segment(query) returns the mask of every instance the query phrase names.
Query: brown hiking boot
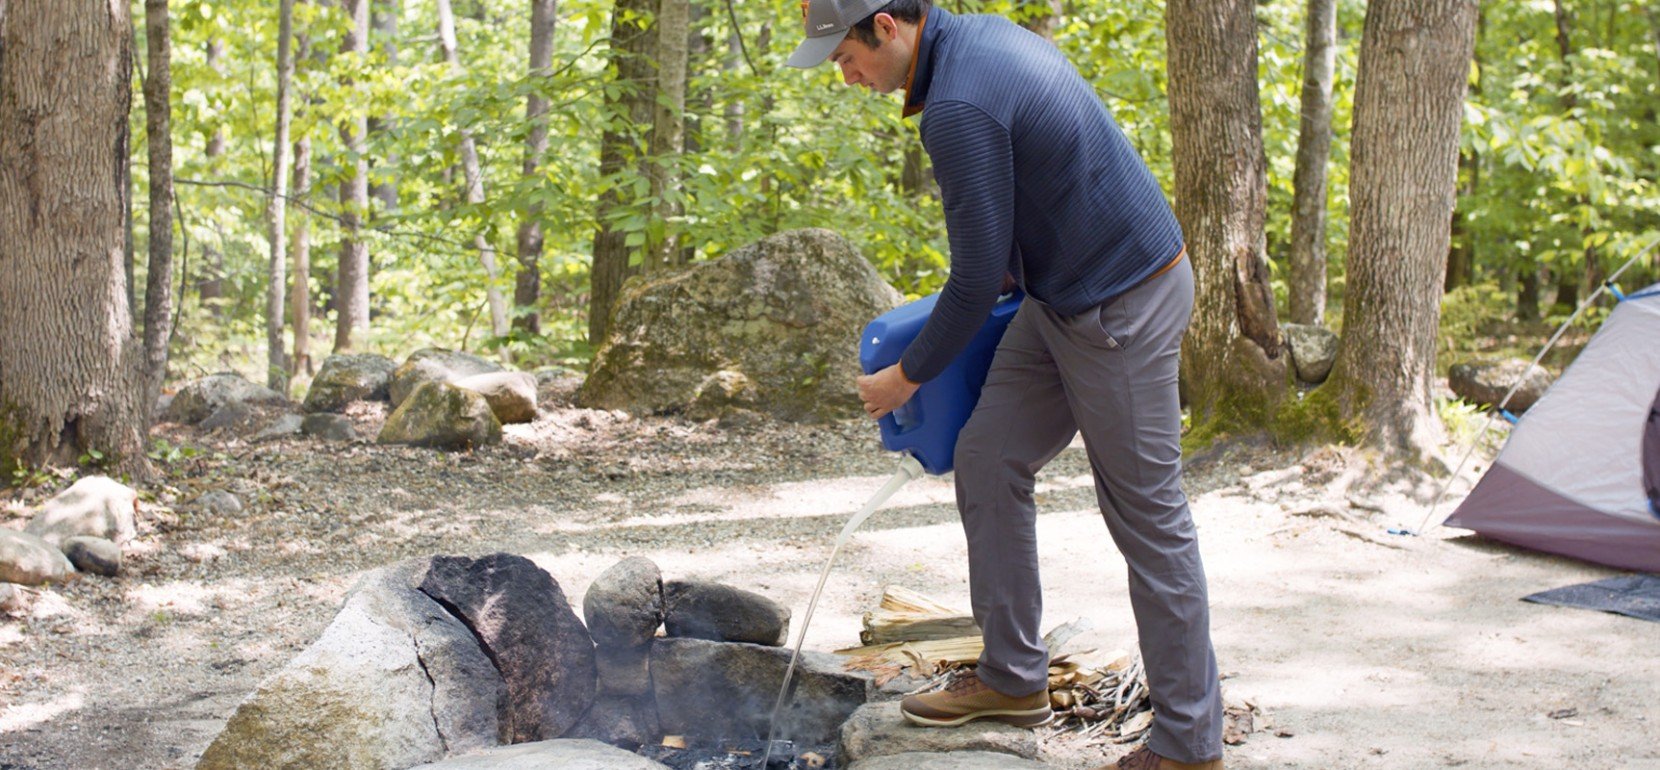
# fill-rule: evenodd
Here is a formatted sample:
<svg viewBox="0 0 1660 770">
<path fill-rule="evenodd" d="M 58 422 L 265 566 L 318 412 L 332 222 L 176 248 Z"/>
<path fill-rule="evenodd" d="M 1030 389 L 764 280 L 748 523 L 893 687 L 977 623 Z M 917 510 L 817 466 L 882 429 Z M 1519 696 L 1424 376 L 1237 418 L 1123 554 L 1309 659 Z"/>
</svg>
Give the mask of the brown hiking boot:
<svg viewBox="0 0 1660 770">
<path fill-rule="evenodd" d="M 1047 689 L 1022 697 L 1012 697 L 997 692 L 981 681 L 974 672 L 966 672 L 953 681 L 945 690 L 906 697 L 901 704 L 901 712 L 907 720 L 918 725 L 934 727 L 954 727 L 976 719 L 989 718 L 1020 727 L 1037 727 L 1049 722 L 1052 716 Z"/>
<path fill-rule="evenodd" d="M 1112 765 L 1099 767 L 1095 770 L 1223 770 L 1223 763 L 1221 759 L 1197 763 L 1183 763 L 1159 756 L 1143 744 L 1122 757 Z"/>
</svg>

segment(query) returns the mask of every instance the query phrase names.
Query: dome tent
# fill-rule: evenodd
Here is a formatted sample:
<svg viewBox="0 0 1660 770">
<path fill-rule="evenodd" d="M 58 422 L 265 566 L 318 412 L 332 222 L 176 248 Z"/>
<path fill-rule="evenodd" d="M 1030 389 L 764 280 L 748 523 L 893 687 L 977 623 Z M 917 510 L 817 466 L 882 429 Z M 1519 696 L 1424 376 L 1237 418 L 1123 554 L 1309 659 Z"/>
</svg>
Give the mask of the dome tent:
<svg viewBox="0 0 1660 770">
<path fill-rule="evenodd" d="M 1660 284 L 1622 298 L 1586 347 L 1541 400 L 1525 413 L 1487 473 L 1445 523 L 1501 541 L 1628 569 L 1660 573 Z"/>
</svg>

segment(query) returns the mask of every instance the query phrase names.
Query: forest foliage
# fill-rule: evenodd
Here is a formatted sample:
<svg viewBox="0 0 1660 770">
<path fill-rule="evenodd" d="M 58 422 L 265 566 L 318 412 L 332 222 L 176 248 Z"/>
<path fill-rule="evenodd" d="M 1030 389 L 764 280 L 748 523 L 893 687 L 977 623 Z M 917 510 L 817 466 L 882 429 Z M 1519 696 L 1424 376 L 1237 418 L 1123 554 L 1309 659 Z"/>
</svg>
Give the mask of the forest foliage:
<svg viewBox="0 0 1660 770">
<path fill-rule="evenodd" d="M 348 17 L 338 4 L 297 3 L 294 137 L 313 141 L 312 194 L 292 202 L 288 220 L 306 219 L 314 246 L 310 294 L 326 313 L 340 234 L 337 188 L 352 166 L 336 126 L 359 115 L 374 120 L 365 146 L 374 184 L 396 192 L 371 201 L 371 326 L 363 348 L 397 354 L 424 343 L 487 350 L 504 348 L 524 365 L 585 361 L 588 278 L 599 195 L 615 188 L 627 203 L 611 213 L 632 247 L 671 234 L 701 260 L 785 228 L 828 227 L 847 236 L 894 286 L 915 297 L 942 285 L 948 262 L 939 199 L 906 172 L 907 157 L 921 157 L 914 123 L 900 118 L 897 100 L 845 87 L 832 66 L 801 72 L 781 66 L 800 34 L 798 0 L 731 3 L 692 0 L 684 151 L 655 161 L 674 164 L 681 182 L 664 192 L 676 215 L 659 217 L 647 177 L 634 165 L 608 177 L 599 173 L 600 136 L 609 127 L 641 139 L 645 128 L 610 110 L 606 98 L 641 86 L 616 80 L 609 66 L 612 2 L 567 0 L 559 5 L 552 73 L 534 77 L 528 69 L 529 5 L 457 0 L 460 70 L 446 66 L 432 2 L 374 3 L 374 14 L 396 18 L 395 33 L 378 23 L 366 57 L 340 53 Z M 1541 278 L 1540 315 L 1562 318 L 1589 288 L 1660 232 L 1660 9 L 1638 0 L 1522 0 L 1483 4 L 1462 144 L 1448 323 L 1467 324 L 1532 317 L 1525 284 Z M 172 70 L 182 305 L 172 371 L 186 377 L 229 367 L 255 372 L 263 349 L 266 240 L 262 216 L 270 183 L 277 69 L 275 5 L 251 0 L 173 0 Z M 1168 191 L 1172 178 L 1162 2 L 1062 3 L 1053 37 L 1101 96 Z M 1306 8 L 1296 0 L 1267 0 L 1257 5 L 1263 140 L 1268 167 L 1268 254 L 1278 297 L 1284 304 Z M 474 234 L 483 231 L 500 254 L 513 253 L 515 228 L 538 205 L 546 238 L 538 305 L 512 311 L 540 315 L 541 332 L 492 337 Z M 1339 323 L 1347 243 L 1348 141 L 1364 2 L 1340 0 L 1327 229 L 1333 324 Z M 524 176 L 525 96 L 538 92 L 552 103 L 549 153 L 534 175 Z M 459 152 L 462 131 L 476 138 L 487 196 L 483 204 L 467 203 Z M 137 251 L 145 244 L 143 112 L 133 111 Z M 1050 6 L 1007 1 L 948 2 L 951 11 L 1001 13 L 1019 21 Z M 516 263 L 504 258 L 498 288 L 511 297 Z M 322 352 L 334 321 L 326 315 L 312 326 Z M 1659 276 L 1651 259 L 1631 274 L 1638 281 Z"/>
</svg>

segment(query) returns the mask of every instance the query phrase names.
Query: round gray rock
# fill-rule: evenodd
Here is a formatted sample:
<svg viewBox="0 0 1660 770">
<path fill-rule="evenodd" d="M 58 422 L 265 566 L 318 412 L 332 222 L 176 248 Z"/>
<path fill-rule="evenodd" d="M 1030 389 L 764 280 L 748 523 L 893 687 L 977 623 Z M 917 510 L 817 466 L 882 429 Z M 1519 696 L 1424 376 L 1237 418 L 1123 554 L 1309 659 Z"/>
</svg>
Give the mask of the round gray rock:
<svg viewBox="0 0 1660 770">
<path fill-rule="evenodd" d="M 79 480 L 41 505 L 24 530 L 53 545 L 61 544 L 67 537 L 88 536 L 109 539 L 122 544 L 136 535 L 135 520 L 138 494 L 134 489 L 107 477 L 91 476 Z"/>
<path fill-rule="evenodd" d="M 351 420 L 339 414 L 325 413 L 308 414 L 304 419 L 301 428 L 302 434 L 332 441 L 355 441 L 359 436 Z"/>
<path fill-rule="evenodd" d="M 200 423 L 226 404 L 244 402 L 278 404 L 287 402 L 281 394 L 251 382 L 236 373 L 220 373 L 189 382 L 179 388 L 168 405 L 164 417 L 171 421 L 188 424 Z"/>
<path fill-rule="evenodd" d="M 608 647 L 631 648 L 648 644 L 664 618 L 664 598 L 660 570 L 654 562 L 644 557 L 629 557 L 610 567 L 593 581 L 584 596 L 583 615 L 590 633 L 597 644 Z"/>
<path fill-rule="evenodd" d="M 62 545 L 63 552 L 74 567 L 80 571 L 108 577 L 113 577 L 119 574 L 121 568 L 122 554 L 119 546 L 106 539 L 82 536 L 67 538 Z"/>
<path fill-rule="evenodd" d="M 543 770 L 549 768 L 564 770 L 666 770 L 668 766 L 596 740 L 562 739 L 497 747 L 416 767 L 410 770 Z"/>
<path fill-rule="evenodd" d="M 218 515 L 233 515 L 241 512 L 244 508 L 240 499 L 233 493 L 223 490 L 211 490 L 196 497 L 190 504 L 193 508 L 206 513 Z"/>
<path fill-rule="evenodd" d="M 394 362 L 383 356 L 372 354 L 330 355 L 312 382 L 302 407 L 307 412 L 338 412 L 354 401 L 367 400 L 388 400 L 392 374 L 396 367 Z"/>
<path fill-rule="evenodd" d="M 466 449 L 500 442 L 502 435 L 501 426 L 484 397 L 476 392 L 442 382 L 425 382 L 387 418 L 377 439 L 381 444 L 404 444 L 445 449 Z"/>
<path fill-rule="evenodd" d="M 762 595 L 711 581 L 670 581 L 664 586 L 665 624 L 668 636 L 780 646 L 786 642 L 790 616 L 790 609 Z"/>
<path fill-rule="evenodd" d="M 891 701 L 864 705 L 844 723 L 841 730 L 839 758 L 843 763 L 881 756 L 911 752 L 949 752 L 976 751 L 993 752 L 1032 759 L 1038 756 L 1038 744 L 1033 731 L 987 720 L 979 720 L 951 729 L 928 728 L 912 725 L 901 716 L 899 703 Z"/>
<path fill-rule="evenodd" d="M 479 393 L 485 397 L 495 415 L 502 424 L 533 422 L 537 415 L 538 384 L 534 375 L 523 372 L 508 372 L 504 371 L 475 375 L 459 379 L 453 384 Z"/>
<path fill-rule="evenodd" d="M 1552 377 L 1546 370 L 1521 359 L 1508 359 L 1497 362 L 1453 365 L 1449 370 L 1449 386 L 1454 393 L 1464 400 L 1480 405 L 1498 406 L 1513 385 L 1521 384 L 1504 408 L 1516 415 L 1524 412 L 1540 399 L 1552 384 Z"/>
<path fill-rule="evenodd" d="M 1339 343 L 1339 335 L 1318 325 L 1284 324 L 1282 328 L 1290 350 L 1297 378 L 1305 383 L 1320 384 L 1326 380 L 1335 361 Z"/>
<path fill-rule="evenodd" d="M 861 374 L 856 343 L 866 323 L 900 303 L 901 297 L 845 239 L 830 230 L 806 229 L 776 234 L 716 259 L 677 269 L 652 272 L 627 281 L 618 296 L 608 337 L 596 352 L 590 374 L 579 392 L 578 403 L 586 407 L 644 413 L 682 412 L 694 403 L 708 376 L 721 371 L 739 372 L 755 385 L 756 409 L 782 419 L 804 421 L 841 419 L 855 413 L 859 405 L 854 379 Z"/>
<path fill-rule="evenodd" d="M 66 581 L 75 571 L 71 563 L 57 547 L 34 535 L 0 527 L 0 582 L 13 583 L 31 586 Z"/>
<path fill-rule="evenodd" d="M 970 751 L 940 753 L 910 752 L 889 755 L 858 761 L 846 766 L 845 770 L 1045 770 L 1049 766 L 1040 762 L 1015 757 L 1002 753 Z"/>
<path fill-rule="evenodd" d="M 393 406 L 399 406 L 422 384 L 431 381 L 452 383 L 473 375 L 502 371 L 502 367 L 494 362 L 472 354 L 440 348 L 425 348 L 410 355 L 406 361 L 394 371 L 389 387 L 389 396 Z"/>
<path fill-rule="evenodd" d="M 299 433 L 303 425 L 302 415 L 289 413 L 281 415 L 253 436 L 251 440 L 255 442 L 263 442 L 292 436 Z"/>
</svg>

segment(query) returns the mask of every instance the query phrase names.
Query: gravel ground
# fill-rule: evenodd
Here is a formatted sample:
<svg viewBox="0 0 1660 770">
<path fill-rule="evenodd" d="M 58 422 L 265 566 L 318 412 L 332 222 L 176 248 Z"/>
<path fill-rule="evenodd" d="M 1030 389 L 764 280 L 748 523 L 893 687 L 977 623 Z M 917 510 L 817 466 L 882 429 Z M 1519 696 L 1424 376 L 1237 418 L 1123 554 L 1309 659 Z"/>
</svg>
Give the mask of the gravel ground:
<svg viewBox="0 0 1660 770">
<path fill-rule="evenodd" d="M 167 480 L 148 489 L 124 575 L 31 592 L 32 608 L 0 623 L 0 770 L 189 767 L 252 688 L 315 638 L 361 572 L 415 555 L 504 551 L 528 555 L 559 580 L 577 607 L 589 581 L 624 555 L 651 556 L 669 577 L 700 576 L 767 593 L 802 612 L 835 532 L 895 466 L 863 421 L 801 428 L 751 418 L 702 423 L 558 407 L 528 425 L 508 427 L 504 445 L 462 454 L 294 438 L 265 443 L 162 425 L 157 435 L 202 453 L 167 464 Z M 1515 601 L 1536 590 L 1616 574 L 1609 569 L 1498 547 L 1444 529 L 1416 539 L 1386 535 L 1385 526 L 1418 523 L 1434 484 L 1418 475 L 1379 467 L 1352 450 L 1301 452 L 1243 443 L 1190 458 L 1187 481 L 1212 586 L 1213 630 L 1229 696 L 1253 700 L 1266 717 L 1244 744 L 1228 748 L 1230 768 L 1587 767 L 1660 768 L 1660 722 L 1653 705 L 1660 676 L 1660 625 Z M 833 649 L 856 644 L 859 619 L 889 583 L 899 583 L 966 607 L 966 563 L 949 480 L 929 478 L 903 489 L 846 547 L 809 633 L 808 648 Z M 1086 616 L 1096 625 L 1079 642 L 1104 649 L 1134 647 L 1123 569 L 1099 520 L 1083 451 L 1075 444 L 1039 478 L 1047 626 Z M 1124 750 L 1049 736 L 1044 758 L 1056 767 L 1086 769 Z M 19 528 L 28 508 L 62 484 L 0 499 L 0 524 Z M 247 506 L 236 515 L 203 511 L 191 501 L 210 489 L 231 491 Z M 362 404 L 350 416 L 372 436 L 385 412 Z"/>
</svg>

